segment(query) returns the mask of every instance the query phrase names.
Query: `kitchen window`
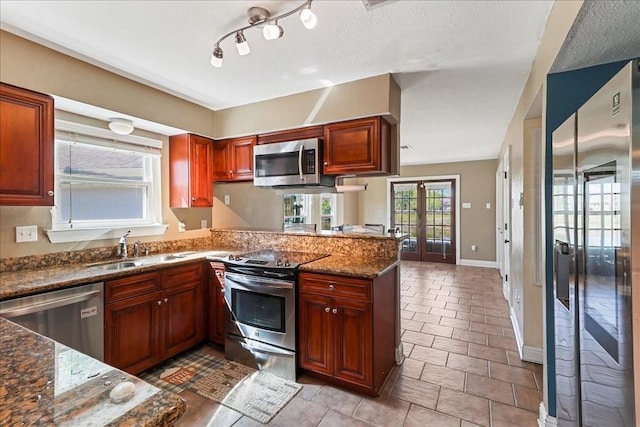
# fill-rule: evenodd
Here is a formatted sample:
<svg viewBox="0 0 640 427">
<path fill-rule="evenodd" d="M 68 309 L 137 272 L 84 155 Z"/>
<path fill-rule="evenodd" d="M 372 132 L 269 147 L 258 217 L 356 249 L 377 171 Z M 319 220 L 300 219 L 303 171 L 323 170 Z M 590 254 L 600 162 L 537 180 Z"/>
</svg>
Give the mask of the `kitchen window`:
<svg viewBox="0 0 640 427">
<path fill-rule="evenodd" d="M 52 210 L 52 229 L 46 232 L 53 243 L 84 240 L 115 238 L 131 230 L 131 236 L 153 235 L 162 234 L 167 228 L 161 224 L 161 171 L 160 158 L 162 141 L 128 135 L 124 136 L 116 135 L 107 130 L 58 120 L 56 124 L 55 151 L 55 185 L 54 206 Z"/>
</svg>

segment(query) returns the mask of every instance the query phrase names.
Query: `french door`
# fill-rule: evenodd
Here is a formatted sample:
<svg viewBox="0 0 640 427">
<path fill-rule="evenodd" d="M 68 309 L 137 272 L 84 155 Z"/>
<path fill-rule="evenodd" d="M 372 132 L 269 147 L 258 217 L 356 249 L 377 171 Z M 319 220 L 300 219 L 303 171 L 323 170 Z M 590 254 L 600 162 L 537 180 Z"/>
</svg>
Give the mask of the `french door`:
<svg viewBox="0 0 640 427">
<path fill-rule="evenodd" d="M 455 217 L 455 179 L 448 180 L 396 182 L 391 184 L 391 193 L 392 207 L 391 224 L 393 228 L 399 228 L 402 234 L 406 234 L 410 237 L 402 242 L 401 251 L 401 259 L 447 263 L 456 264 Z"/>
</svg>

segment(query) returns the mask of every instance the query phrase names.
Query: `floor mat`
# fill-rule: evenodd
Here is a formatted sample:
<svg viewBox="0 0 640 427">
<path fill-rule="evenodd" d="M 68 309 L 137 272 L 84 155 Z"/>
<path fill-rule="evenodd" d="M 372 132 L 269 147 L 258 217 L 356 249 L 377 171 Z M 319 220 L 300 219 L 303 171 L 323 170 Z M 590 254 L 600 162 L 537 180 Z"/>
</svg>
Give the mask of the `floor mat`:
<svg viewBox="0 0 640 427">
<path fill-rule="evenodd" d="M 201 395 L 231 408 L 257 421 L 266 424 L 300 391 L 302 385 L 292 382 L 262 371 L 257 371 L 249 367 L 230 361 L 216 368 L 206 376 L 191 383 L 190 389 Z"/>
<path fill-rule="evenodd" d="M 198 348 L 181 354 L 159 366 L 140 375 L 141 379 L 156 386 L 174 393 L 179 393 L 187 388 L 199 380 L 207 376 L 217 368 L 226 364 L 226 360 L 214 357 L 203 352 Z"/>
</svg>

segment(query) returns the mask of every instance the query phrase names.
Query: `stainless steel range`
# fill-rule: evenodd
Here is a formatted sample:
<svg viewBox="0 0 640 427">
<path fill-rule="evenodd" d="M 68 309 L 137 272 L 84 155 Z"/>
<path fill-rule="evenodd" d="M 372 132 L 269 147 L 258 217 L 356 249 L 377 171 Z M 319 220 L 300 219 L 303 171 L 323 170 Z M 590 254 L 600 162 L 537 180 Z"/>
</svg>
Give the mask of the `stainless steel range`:
<svg viewBox="0 0 640 427">
<path fill-rule="evenodd" d="M 226 324 L 225 347 L 225 354 L 227 358 L 274 374 L 287 379 L 295 380 L 297 363 L 296 356 L 296 286 L 299 265 L 327 256 L 323 254 L 313 254 L 298 252 L 283 252 L 265 250 L 239 255 L 233 255 L 223 261 L 226 267 L 225 280 L 225 300 L 230 310 L 231 315 Z"/>
</svg>

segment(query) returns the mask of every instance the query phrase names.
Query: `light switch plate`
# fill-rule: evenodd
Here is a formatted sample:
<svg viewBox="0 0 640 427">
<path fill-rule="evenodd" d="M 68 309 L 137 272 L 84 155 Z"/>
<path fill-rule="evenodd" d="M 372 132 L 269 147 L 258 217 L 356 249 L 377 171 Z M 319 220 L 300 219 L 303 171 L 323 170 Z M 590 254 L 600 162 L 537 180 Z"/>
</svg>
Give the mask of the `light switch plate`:
<svg viewBox="0 0 640 427">
<path fill-rule="evenodd" d="M 16 243 L 27 242 L 32 242 L 38 240 L 37 232 L 37 226 L 24 226 L 16 227 Z"/>
<path fill-rule="evenodd" d="M 463 202 L 462 207 L 465 208 L 471 208 L 471 203 L 469 202 Z"/>
</svg>

